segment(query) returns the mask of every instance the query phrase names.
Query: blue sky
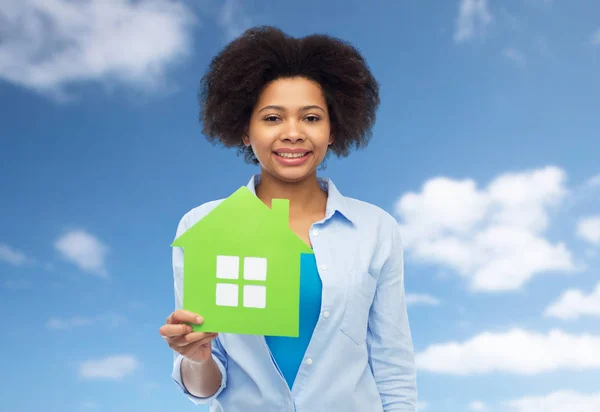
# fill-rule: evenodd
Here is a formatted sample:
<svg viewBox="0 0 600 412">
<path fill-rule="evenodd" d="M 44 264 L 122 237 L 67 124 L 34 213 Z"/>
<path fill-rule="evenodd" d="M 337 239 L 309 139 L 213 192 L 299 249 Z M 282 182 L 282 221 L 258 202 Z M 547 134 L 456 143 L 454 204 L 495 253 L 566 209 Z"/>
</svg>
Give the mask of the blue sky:
<svg viewBox="0 0 600 412">
<path fill-rule="evenodd" d="M 343 160 L 332 158 L 323 174 L 331 177 L 343 194 L 375 203 L 399 218 L 406 247 L 406 289 L 419 372 L 420 410 L 429 412 L 494 411 L 600 411 L 600 164 L 600 98 L 600 5 L 593 1 L 511 0 L 401 1 L 397 2 L 331 1 L 282 2 L 129 0 L 43 1 L 1 0 L 0 6 L 0 196 L 0 308 L 6 321 L 0 343 L 4 409 L 14 411 L 201 411 L 182 395 L 170 378 L 172 355 L 157 331 L 174 306 L 169 246 L 181 215 L 203 202 L 229 195 L 258 171 L 230 151 L 209 145 L 201 135 L 196 98 L 199 80 L 213 55 L 238 33 L 252 25 L 273 24 L 296 36 L 319 32 L 344 38 L 362 50 L 381 86 L 382 102 L 371 146 Z"/>
</svg>

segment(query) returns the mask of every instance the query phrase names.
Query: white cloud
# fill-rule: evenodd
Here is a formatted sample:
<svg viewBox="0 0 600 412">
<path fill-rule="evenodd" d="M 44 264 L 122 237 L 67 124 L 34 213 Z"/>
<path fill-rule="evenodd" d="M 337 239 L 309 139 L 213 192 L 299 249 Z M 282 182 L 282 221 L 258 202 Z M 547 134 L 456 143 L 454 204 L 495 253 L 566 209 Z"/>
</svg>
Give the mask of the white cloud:
<svg viewBox="0 0 600 412">
<path fill-rule="evenodd" d="M 469 404 L 469 410 L 474 411 L 480 411 L 478 412 L 486 411 L 488 410 L 487 406 L 481 401 L 474 401 Z"/>
<path fill-rule="evenodd" d="M 104 277 L 108 275 L 105 265 L 105 258 L 109 248 L 90 234 L 83 230 L 76 230 L 66 233 L 56 240 L 54 246 L 63 256 L 67 260 L 76 265 L 82 270 Z"/>
<path fill-rule="evenodd" d="M 486 188 L 479 189 L 472 179 L 456 180 L 440 176 L 425 182 L 420 193 L 407 193 L 398 200 L 395 210 L 399 218 L 405 245 L 410 256 L 422 261 L 437 263 L 451 268 L 469 280 L 473 290 L 484 291 L 502 291 L 519 289 L 533 277 L 544 272 L 557 271 L 569 272 L 575 270 L 570 251 L 563 243 L 552 243 L 542 236 L 549 224 L 549 213 L 561 204 L 568 192 L 565 186 L 566 174 L 557 167 L 547 167 L 542 169 L 517 173 L 506 173 L 495 178 Z"/>
<path fill-rule="evenodd" d="M 572 320 L 577 319 L 583 316 L 589 316 L 600 317 L 600 282 L 598 282 L 594 290 L 587 296 L 582 290 L 572 289 L 568 290 L 563 293 L 556 302 L 552 303 L 545 311 L 545 316 L 559 318 L 565 320 Z"/>
<path fill-rule="evenodd" d="M 583 239 L 591 243 L 600 245 L 600 215 L 596 215 L 580 219 L 577 225 L 577 235 Z"/>
<path fill-rule="evenodd" d="M 569 390 L 563 390 L 540 396 L 529 396 L 507 402 L 507 405 L 512 408 L 511 411 L 516 412 L 562 412 L 566 411 L 587 412 L 596 412 L 600 410 L 600 392 L 596 393 L 582 393 Z"/>
<path fill-rule="evenodd" d="M 585 184 L 586 187 L 591 188 L 600 188 L 600 174 L 595 176 L 594 176 L 587 180 Z"/>
<path fill-rule="evenodd" d="M 80 365 L 79 372 L 81 377 L 88 378 L 121 379 L 131 374 L 140 367 L 139 362 L 133 355 L 115 355 L 96 360 L 87 360 Z"/>
<path fill-rule="evenodd" d="M 37 91 L 65 97 L 65 87 L 78 82 L 116 80 L 147 89 L 155 89 L 163 81 L 167 66 L 188 55 L 191 48 L 191 27 L 194 22 L 193 16 L 182 2 L 163 0 L 82 0 L 78 1 L 58 0 L 4 0 L 0 12 L 0 78 Z"/>
<path fill-rule="evenodd" d="M 436 306 L 440 305 L 439 299 L 427 294 L 419 294 L 413 293 L 415 294 L 408 293 L 406 296 L 406 305 L 427 305 Z"/>
<path fill-rule="evenodd" d="M 230 40 L 240 35 L 248 28 L 252 25 L 252 21 L 249 16 L 244 14 L 240 0 L 225 0 L 218 13 L 218 18 L 217 20 L 220 27 L 224 30 L 227 37 Z"/>
<path fill-rule="evenodd" d="M 520 67 L 524 67 L 526 64 L 526 58 L 525 54 L 521 51 L 517 49 L 513 48 L 505 48 L 502 52 L 503 57 Z"/>
<path fill-rule="evenodd" d="M 47 328 L 57 330 L 69 330 L 74 328 L 93 325 L 99 323 L 104 323 L 110 325 L 108 326 L 116 327 L 126 323 L 126 319 L 121 315 L 109 313 L 109 314 L 98 315 L 94 317 L 75 316 L 69 319 L 54 317 L 49 319 L 46 324 Z"/>
<path fill-rule="evenodd" d="M 572 335 L 559 330 L 553 330 L 544 334 L 518 329 L 514 329 L 503 333 L 484 332 L 464 342 L 450 342 L 431 345 L 421 353 L 417 354 L 417 364 L 421 370 L 435 373 L 457 375 L 477 375 L 495 372 L 501 372 L 522 375 L 530 375 L 559 370 L 575 370 L 600 369 L 600 335 L 583 334 L 579 335 Z"/>
<path fill-rule="evenodd" d="M 456 22 L 456 27 L 454 35 L 455 42 L 460 43 L 467 41 L 479 34 L 483 33 L 487 26 L 492 22 L 493 18 L 488 8 L 487 0 L 460 0 L 459 13 Z"/>
<path fill-rule="evenodd" d="M 12 248 L 8 245 L 4 244 L 0 244 L 0 261 L 6 262 L 13 265 L 18 266 L 22 265 L 27 262 L 27 258 L 24 253 L 21 252 Z"/>
<path fill-rule="evenodd" d="M 590 40 L 591 44 L 594 46 L 600 46 L 600 28 L 599 28 L 591 35 Z"/>
</svg>

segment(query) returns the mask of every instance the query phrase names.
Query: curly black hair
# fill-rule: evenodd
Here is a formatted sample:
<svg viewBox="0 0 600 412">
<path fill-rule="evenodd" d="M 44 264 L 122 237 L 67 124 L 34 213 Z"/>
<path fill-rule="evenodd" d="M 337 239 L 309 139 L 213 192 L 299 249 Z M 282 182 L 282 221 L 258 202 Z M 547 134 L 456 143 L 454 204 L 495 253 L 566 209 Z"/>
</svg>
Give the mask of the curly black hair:
<svg viewBox="0 0 600 412">
<path fill-rule="evenodd" d="M 329 149 L 339 157 L 346 157 L 354 146 L 357 150 L 367 145 L 371 137 L 379 102 L 379 85 L 359 51 L 347 42 L 324 34 L 315 34 L 300 38 L 294 38 L 272 26 L 261 26 L 249 29 L 230 43 L 217 55 L 213 58 L 206 73 L 202 78 L 199 96 L 200 106 L 200 120 L 203 125 L 203 133 L 211 143 L 222 143 L 226 147 L 236 147 L 248 163 L 259 163 L 251 149 L 243 144 L 242 137 L 247 130 L 253 109 L 262 91 L 270 82 L 282 78 L 302 77 L 316 82 L 322 87 L 330 116 L 331 125 L 335 138 Z"/>
</svg>

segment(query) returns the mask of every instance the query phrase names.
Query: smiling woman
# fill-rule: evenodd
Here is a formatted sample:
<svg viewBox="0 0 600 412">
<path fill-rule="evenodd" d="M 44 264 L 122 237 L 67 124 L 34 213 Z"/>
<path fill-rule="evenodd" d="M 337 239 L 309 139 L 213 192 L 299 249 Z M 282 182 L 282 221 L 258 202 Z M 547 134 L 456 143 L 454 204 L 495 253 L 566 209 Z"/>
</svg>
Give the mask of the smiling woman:
<svg viewBox="0 0 600 412">
<path fill-rule="evenodd" d="M 369 140 L 379 102 L 378 85 L 359 52 L 346 42 L 322 34 L 293 39 L 273 27 L 250 29 L 231 43 L 213 60 L 203 80 L 200 103 L 204 133 L 211 141 L 238 148 L 247 161 L 260 165 L 260 172 L 250 179 L 248 189 L 270 208 L 273 199 L 289 199 L 289 227 L 315 252 L 312 259 L 303 260 L 300 278 L 299 338 L 194 332 L 187 323 L 202 324 L 204 315 L 182 310 L 183 267 L 184 250 L 173 247 L 176 310 L 169 315 L 159 332 L 176 353 L 172 376 L 192 402 L 209 404 L 214 412 L 247 411 L 342 411 L 347 412 L 416 411 L 416 384 L 414 355 L 405 299 L 403 257 L 398 225 L 393 217 L 375 205 L 342 196 L 330 179 L 317 177 L 317 170 L 329 153 L 347 157 L 352 148 L 364 147 Z M 221 201 L 214 201 L 193 208 L 181 220 L 176 233 L 177 238 L 216 207 Z"/>
</svg>

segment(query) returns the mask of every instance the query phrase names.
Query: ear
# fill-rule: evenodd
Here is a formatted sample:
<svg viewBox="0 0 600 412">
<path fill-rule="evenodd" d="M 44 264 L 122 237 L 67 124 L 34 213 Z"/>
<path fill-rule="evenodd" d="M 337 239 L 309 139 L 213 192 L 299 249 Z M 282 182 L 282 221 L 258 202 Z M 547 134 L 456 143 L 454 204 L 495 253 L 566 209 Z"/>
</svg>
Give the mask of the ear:
<svg viewBox="0 0 600 412">
<path fill-rule="evenodd" d="M 334 137 L 333 133 L 331 133 L 329 138 L 328 145 L 331 145 L 334 141 Z"/>
<path fill-rule="evenodd" d="M 242 140 L 245 146 L 250 146 L 251 144 L 250 139 L 247 133 L 244 133 L 242 137 Z"/>
</svg>

